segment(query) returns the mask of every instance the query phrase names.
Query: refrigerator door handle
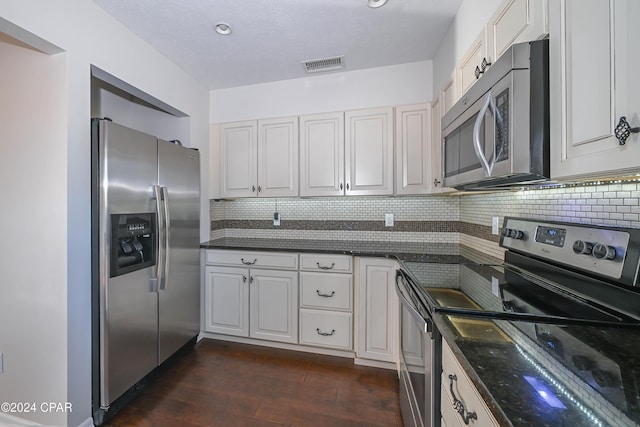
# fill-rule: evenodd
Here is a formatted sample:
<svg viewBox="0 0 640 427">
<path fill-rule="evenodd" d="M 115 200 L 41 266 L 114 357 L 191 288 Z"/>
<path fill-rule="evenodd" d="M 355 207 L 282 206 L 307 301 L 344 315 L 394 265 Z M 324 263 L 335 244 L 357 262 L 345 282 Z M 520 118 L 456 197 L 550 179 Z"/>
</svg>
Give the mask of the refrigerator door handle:
<svg viewBox="0 0 640 427">
<path fill-rule="evenodd" d="M 164 287 L 164 275 L 166 258 L 165 251 L 165 240 L 164 233 L 165 229 L 163 226 L 163 215 L 164 211 L 162 207 L 163 203 L 163 197 L 161 187 L 157 185 L 153 185 L 154 197 L 156 201 L 157 221 L 158 238 L 157 239 L 157 254 L 156 277 L 152 279 L 152 284 L 153 292 L 158 292 L 158 290 Z M 157 286 L 159 282 L 160 286 Z"/>
<path fill-rule="evenodd" d="M 160 290 L 167 290 L 167 278 L 169 273 L 170 241 L 170 219 L 169 202 L 168 187 L 161 187 L 163 203 L 164 225 L 164 237 L 163 241 L 164 249 L 164 257 L 163 270 L 160 283 Z"/>
</svg>

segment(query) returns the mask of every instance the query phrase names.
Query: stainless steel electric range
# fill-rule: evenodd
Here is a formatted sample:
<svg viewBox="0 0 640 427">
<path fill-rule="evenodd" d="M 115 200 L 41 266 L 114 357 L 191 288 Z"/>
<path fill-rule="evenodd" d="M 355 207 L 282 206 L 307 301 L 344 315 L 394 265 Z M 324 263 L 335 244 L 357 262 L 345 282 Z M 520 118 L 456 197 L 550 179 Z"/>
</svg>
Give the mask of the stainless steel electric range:
<svg viewBox="0 0 640 427">
<path fill-rule="evenodd" d="M 404 269 L 398 273 L 397 285 L 406 307 L 415 308 L 424 321 L 423 329 L 431 340 L 432 360 L 426 370 L 431 373 L 431 383 L 417 388 L 430 390 L 431 408 L 423 411 L 421 425 L 433 425 L 439 421 L 439 386 L 438 377 L 439 367 L 436 316 L 447 319 L 468 347 L 481 334 L 504 336 L 509 345 L 544 367 L 548 365 L 565 391 L 568 387 L 573 400 L 561 405 L 564 409 L 542 402 L 538 408 L 549 417 L 548 425 L 571 424 L 573 411 L 581 412 L 584 399 L 595 399 L 587 419 L 601 420 L 593 424 L 618 424 L 616 417 L 631 425 L 640 424 L 640 290 L 638 275 L 640 264 L 640 229 L 607 227 L 506 217 L 499 245 L 506 249 L 504 262 L 492 265 L 469 262 L 445 263 L 422 263 L 404 262 Z M 412 348 L 404 349 L 417 339 L 404 336 L 417 328 L 403 326 L 401 348 L 403 355 L 401 362 L 407 371 L 407 387 L 411 389 Z M 483 382 L 490 383 L 501 370 L 500 365 L 488 358 L 479 358 L 469 362 L 479 364 Z M 522 420 L 522 425 L 533 421 L 514 409 L 503 408 L 510 418 Z M 549 393 L 532 386 L 532 396 L 544 396 Z M 487 320 L 495 329 L 479 326 L 478 319 Z"/>
</svg>

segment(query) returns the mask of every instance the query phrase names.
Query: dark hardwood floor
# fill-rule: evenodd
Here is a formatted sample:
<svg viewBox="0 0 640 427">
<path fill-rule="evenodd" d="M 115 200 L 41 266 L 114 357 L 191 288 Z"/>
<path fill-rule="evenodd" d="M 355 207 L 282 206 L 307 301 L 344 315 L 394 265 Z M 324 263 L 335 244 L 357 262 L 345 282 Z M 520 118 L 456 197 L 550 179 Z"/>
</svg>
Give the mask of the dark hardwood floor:
<svg viewBox="0 0 640 427">
<path fill-rule="evenodd" d="M 178 360 L 161 376 L 149 385 L 146 390 L 106 425 L 110 427 L 217 426 L 402 426 L 398 398 L 398 379 L 395 371 L 354 365 L 352 359 L 327 356 L 212 340 L 202 340 L 183 357 Z"/>
</svg>

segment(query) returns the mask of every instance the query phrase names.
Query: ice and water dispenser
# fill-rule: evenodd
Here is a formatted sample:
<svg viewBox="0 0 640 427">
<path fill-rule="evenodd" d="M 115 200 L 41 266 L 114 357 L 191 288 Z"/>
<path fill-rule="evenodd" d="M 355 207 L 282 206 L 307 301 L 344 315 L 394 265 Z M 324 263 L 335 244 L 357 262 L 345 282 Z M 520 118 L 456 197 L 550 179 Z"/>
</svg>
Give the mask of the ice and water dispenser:
<svg viewBox="0 0 640 427">
<path fill-rule="evenodd" d="M 156 217 L 156 213 L 137 213 L 133 214 L 111 214 L 112 233 L 111 238 L 111 260 L 110 277 L 114 277 L 155 265 L 156 259 L 156 229 L 155 225 Z"/>
</svg>

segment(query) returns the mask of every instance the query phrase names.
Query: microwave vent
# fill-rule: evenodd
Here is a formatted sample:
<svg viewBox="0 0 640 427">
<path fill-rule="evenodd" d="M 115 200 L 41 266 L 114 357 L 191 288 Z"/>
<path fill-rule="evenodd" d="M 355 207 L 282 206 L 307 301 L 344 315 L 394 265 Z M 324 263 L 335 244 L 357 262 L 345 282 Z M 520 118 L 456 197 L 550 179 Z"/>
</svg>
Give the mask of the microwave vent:
<svg viewBox="0 0 640 427">
<path fill-rule="evenodd" d="M 345 68 L 344 56 L 336 56 L 334 57 L 324 58 L 311 60 L 307 60 L 302 62 L 304 69 L 306 73 L 314 73 L 331 71 Z"/>
</svg>

